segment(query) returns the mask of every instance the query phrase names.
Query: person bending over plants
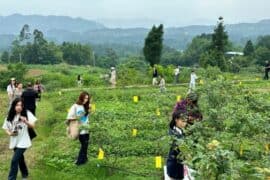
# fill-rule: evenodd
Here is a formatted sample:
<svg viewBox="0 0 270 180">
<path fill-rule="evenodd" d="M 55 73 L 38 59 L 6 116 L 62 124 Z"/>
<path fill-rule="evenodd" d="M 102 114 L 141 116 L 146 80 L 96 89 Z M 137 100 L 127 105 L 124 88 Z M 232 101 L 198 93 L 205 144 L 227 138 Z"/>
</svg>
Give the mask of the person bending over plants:
<svg viewBox="0 0 270 180">
<path fill-rule="evenodd" d="M 200 111 L 198 104 L 198 95 L 196 93 L 192 92 L 187 95 L 186 99 L 185 99 L 181 101 L 177 102 L 174 108 L 174 112 L 179 111 L 180 111 L 187 114 L 188 116 L 188 124 L 191 125 L 195 123 L 193 122 L 200 121 L 203 119 L 202 113 Z"/>
</svg>

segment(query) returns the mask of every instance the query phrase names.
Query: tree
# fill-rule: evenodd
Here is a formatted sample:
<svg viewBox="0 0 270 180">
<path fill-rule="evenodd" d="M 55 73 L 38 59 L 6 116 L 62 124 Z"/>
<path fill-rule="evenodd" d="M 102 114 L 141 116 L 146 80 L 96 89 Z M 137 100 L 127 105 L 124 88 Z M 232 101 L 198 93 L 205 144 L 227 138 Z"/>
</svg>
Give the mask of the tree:
<svg viewBox="0 0 270 180">
<path fill-rule="evenodd" d="M 217 51 L 213 50 L 209 50 L 211 51 L 207 51 L 202 54 L 199 60 L 200 67 L 201 66 L 205 68 L 207 68 L 209 66 L 217 66 L 217 62 L 216 59 L 217 55 Z"/>
<path fill-rule="evenodd" d="M 145 58 L 146 61 L 150 63 L 151 66 L 154 66 L 154 64 L 159 64 L 161 57 L 163 45 L 163 26 L 162 23 L 159 27 L 153 26 L 151 30 L 146 37 L 144 46 L 143 51 Z"/>
<path fill-rule="evenodd" d="M 182 60 L 182 54 L 181 52 L 176 50 L 176 49 L 166 46 L 165 45 L 162 51 L 161 64 L 162 65 L 166 66 L 169 65 L 185 65 Z"/>
<path fill-rule="evenodd" d="M 47 43 L 47 42 L 44 38 L 42 31 L 40 31 L 37 29 L 35 29 L 33 33 L 34 37 L 34 44 L 43 45 Z"/>
<path fill-rule="evenodd" d="M 12 48 L 11 52 L 10 61 L 11 63 L 15 63 L 19 62 L 21 57 L 20 57 L 23 53 L 24 49 L 23 46 L 20 45 L 20 41 L 17 39 L 15 39 L 12 43 Z"/>
<path fill-rule="evenodd" d="M 260 47 L 264 47 L 270 49 L 270 35 L 265 35 L 267 36 L 260 36 L 258 39 L 257 48 Z"/>
<path fill-rule="evenodd" d="M 59 47 L 57 46 L 52 42 L 48 43 L 47 43 L 43 46 L 42 46 L 40 58 L 39 56 L 38 60 L 38 64 L 58 64 L 62 62 L 63 60 L 63 55 Z"/>
<path fill-rule="evenodd" d="M 108 48 L 107 50 L 106 48 L 106 55 L 108 59 L 108 63 L 107 61 L 109 67 L 115 67 L 117 64 L 117 60 L 118 58 L 116 53 L 112 48 Z"/>
<path fill-rule="evenodd" d="M 20 33 L 19 37 L 15 39 L 12 43 L 12 49 L 11 53 L 10 62 L 14 63 L 19 62 L 21 62 L 23 54 L 24 48 L 25 47 L 21 45 L 23 41 L 30 38 L 29 25 L 27 24 L 25 24 L 21 30 Z"/>
<path fill-rule="evenodd" d="M 23 41 L 27 39 L 30 39 L 30 34 L 31 36 L 30 29 L 30 28 L 28 24 L 25 24 L 21 30 L 20 33 L 19 37 L 20 41 Z"/>
<path fill-rule="evenodd" d="M 20 63 L 12 63 L 14 64 L 10 64 L 7 66 L 7 70 L 1 71 L 0 72 L 0 88 L 6 88 L 6 84 L 10 83 L 9 82 L 9 78 L 6 77 L 15 77 L 16 79 L 17 80 L 21 82 L 24 80 L 24 76 L 26 75 L 28 70 L 26 66 L 24 64 Z"/>
<path fill-rule="evenodd" d="M 244 51 L 244 56 L 250 56 L 254 54 L 254 48 L 253 44 L 251 40 L 247 41 L 247 42 L 244 48 L 243 53 Z"/>
<path fill-rule="evenodd" d="M 9 63 L 9 53 L 6 51 L 5 50 L 2 54 L 1 59 L 1 61 L 5 63 Z"/>
<path fill-rule="evenodd" d="M 34 41 L 33 44 L 29 43 L 26 44 L 28 45 L 25 45 L 23 56 L 23 61 L 30 64 L 49 64 L 47 61 L 46 56 L 48 52 L 47 49 L 48 44 L 46 40 L 44 39 L 43 34 L 42 32 L 37 29 L 35 29 L 33 33 L 34 37 Z M 44 62 L 45 61 L 47 62 Z"/>
<path fill-rule="evenodd" d="M 191 66 L 192 65 L 197 64 L 199 63 L 199 59 L 202 54 L 210 48 L 211 43 L 211 39 L 212 35 L 210 34 L 201 34 L 203 35 L 196 36 L 188 46 L 186 50 L 184 51 L 183 58 L 183 65 Z"/>
<path fill-rule="evenodd" d="M 260 47 L 256 49 L 255 54 L 256 59 L 256 63 L 261 65 L 265 65 L 265 61 L 270 59 L 270 50 L 268 48 L 264 47 Z"/>
<path fill-rule="evenodd" d="M 214 32 L 212 35 L 212 40 L 211 45 L 208 52 L 204 53 L 201 57 L 200 62 L 201 65 L 206 67 L 208 65 L 214 66 L 218 66 L 222 71 L 226 71 L 227 69 L 227 65 L 225 59 L 224 53 L 226 52 L 226 48 L 228 45 L 228 36 L 226 31 L 225 33 L 225 27 L 223 24 L 223 17 L 219 17 L 219 20 L 217 25 L 215 29 L 214 28 Z"/>
<path fill-rule="evenodd" d="M 90 65 L 92 61 L 93 57 L 93 53 L 91 47 L 88 45 L 82 45 L 79 43 L 74 43 L 64 42 L 62 45 L 61 49 L 63 53 L 63 60 L 69 64 L 76 65 Z"/>
<path fill-rule="evenodd" d="M 221 53 L 225 53 L 225 49 L 228 44 L 228 36 L 226 31 L 225 33 L 225 26 L 223 24 L 224 20 L 223 22 L 223 17 L 219 17 L 219 20 L 217 26 L 214 30 L 214 33 L 212 35 L 212 49 L 213 49 Z"/>
<path fill-rule="evenodd" d="M 97 56 L 96 64 L 97 66 L 105 68 L 114 67 L 118 64 L 117 59 L 118 61 L 118 57 L 115 51 L 111 48 L 107 48 L 105 54 L 106 55 L 101 56 Z"/>
<path fill-rule="evenodd" d="M 29 64 L 57 64 L 62 62 L 63 60 L 63 55 L 59 46 L 56 45 L 52 42 L 48 43 L 46 39 L 44 37 L 42 31 L 40 31 L 37 29 L 35 29 L 33 33 L 34 37 L 34 39 L 33 43 L 28 42 L 25 46 L 24 44 L 23 59 L 23 61 Z"/>
</svg>

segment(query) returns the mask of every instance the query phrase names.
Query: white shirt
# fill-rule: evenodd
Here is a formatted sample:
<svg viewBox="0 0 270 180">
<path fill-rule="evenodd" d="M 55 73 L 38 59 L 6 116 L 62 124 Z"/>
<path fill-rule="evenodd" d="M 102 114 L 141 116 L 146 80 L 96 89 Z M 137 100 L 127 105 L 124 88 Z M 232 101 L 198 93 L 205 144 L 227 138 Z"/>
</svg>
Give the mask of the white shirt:
<svg viewBox="0 0 270 180">
<path fill-rule="evenodd" d="M 15 115 L 14 120 L 11 122 L 7 121 L 7 119 L 6 118 L 2 127 L 3 129 L 11 131 L 11 132 L 17 129 L 18 135 L 14 136 L 10 136 L 10 142 L 9 147 L 10 149 L 14 149 L 15 147 L 20 148 L 27 148 L 31 147 L 32 144 L 31 141 L 28 131 L 28 126 L 24 123 L 19 120 L 20 115 Z M 29 111 L 27 111 L 27 118 L 29 122 L 29 123 L 34 124 L 37 120 L 35 116 Z"/>
<path fill-rule="evenodd" d="M 181 136 L 183 133 L 182 129 L 178 128 L 179 127 L 174 126 L 174 128 Z"/>
<path fill-rule="evenodd" d="M 161 87 L 165 87 L 165 79 L 163 77 L 160 81 L 159 87 L 160 86 Z"/>
<path fill-rule="evenodd" d="M 111 77 L 112 79 L 116 79 L 116 71 L 114 69 L 111 73 Z"/>
<path fill-rule="evenodd" d="M 175 76 L 179 74 L 179 68 L 176 68 L 174 71 Z"/>
<path fill-rule="evenodd" d="M 89 120 L 88 116 L 89 115 L 85 116 L 85 112 L 84 107 L 83 105 L 73 104 L 68 113 L 67 118 L 68 119 L 75 119 L 79 120 L 81 125 L 84 126 L 84 125 L 87 126 L 89 125 Z M 82 130 L 81 129 L 80 134 L 89 134 L 89 131 L 87 130 Z"/>
<path fill-rule="evenodd" d="M 10 84 L 7 86 L 7 92 L 8 94 L 12 94 L 13 95 L 15 90 L 15 86 L 14 86 Z"/>
<path fill-rule="evenodd" d="M 191 73 L 191 78 L 190 83 L 196 84 L 195 83 L 196 79 L 198 79 L 198 78 L 195 73 Z"/>
</svg>

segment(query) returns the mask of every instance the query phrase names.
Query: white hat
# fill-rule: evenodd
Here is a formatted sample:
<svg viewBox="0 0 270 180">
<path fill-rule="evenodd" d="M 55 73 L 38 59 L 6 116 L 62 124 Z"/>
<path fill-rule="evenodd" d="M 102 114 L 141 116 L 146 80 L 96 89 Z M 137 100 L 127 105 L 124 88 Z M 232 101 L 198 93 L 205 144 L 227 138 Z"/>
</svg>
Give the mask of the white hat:
<svg viewBox="0 0 270 180">
<path fill-rule="evenodd" d="M 115 68 L 116 67 L 111 67 L 111 70 L 114 70 Z"/>
<path fill-rule="evenodd" d="M 13 81 L 17 80 L 13 77 L 9 80 Z"/>
</svg>

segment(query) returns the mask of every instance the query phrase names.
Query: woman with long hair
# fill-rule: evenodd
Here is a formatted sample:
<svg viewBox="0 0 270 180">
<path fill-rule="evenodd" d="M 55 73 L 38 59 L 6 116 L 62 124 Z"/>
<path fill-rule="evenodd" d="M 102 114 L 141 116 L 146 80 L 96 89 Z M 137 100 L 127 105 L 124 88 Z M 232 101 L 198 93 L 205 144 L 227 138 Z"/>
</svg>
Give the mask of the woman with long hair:
<svg viewBox="0 0 270 180">
<path fill-rule="evenodd" d="M 79 97 L 75 104 L 72 105 L 68 113 L 67 118 L 68 122 L 74 121 L 78 121 L 80 125 L 79 136 L 79 140 L 81 144 L 81 146 L 77 160 L 75 164 L 77 165 L 81 165 L 86 163 L 88 161 L 87 154 L 88 147 L 89 141 L 89 117 L 90 97 L 89 93 L 85 92 L 82 92 L 79 96 Z"/>
<path fill-rule="evenodd" d="M 37 120 L 35 116 L 29 111 L 24 108 L 23 100 L 20 98 L 16 98 L 12 103 L 10 109 L 2 127 L 10 137 L 10 141 L 9 148 L 13 149 L 14 153 L 12 158 L 11 165 L 8 177 L 8 180 L 15 180 L 17 176 L 18 170 L 19 168 L 20 170 L 23 178 L 27 178 L 28 176 L 28 169 L 25 163 L 24 157 L 24 153 L 28 147 L 29 148 L 32 145 L 31 140 L 29 134 L 28 128 L 34 128 L 35 124 Z"/>
</svg>

